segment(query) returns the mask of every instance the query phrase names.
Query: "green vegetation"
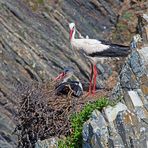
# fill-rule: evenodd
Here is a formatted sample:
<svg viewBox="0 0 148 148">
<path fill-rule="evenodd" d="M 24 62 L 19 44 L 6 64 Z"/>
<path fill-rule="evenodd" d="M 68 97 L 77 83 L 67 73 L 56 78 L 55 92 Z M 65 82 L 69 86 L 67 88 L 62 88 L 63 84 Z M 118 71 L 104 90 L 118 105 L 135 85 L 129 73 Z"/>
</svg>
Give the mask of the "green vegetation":
<svg viewBox="0 0 148 148">
<path fill-rule="evenodd" d="M 123 18 L 127 20 L 131 19 L 133 16 L 133 14 L 132 13 L 127 11 L 127 12 L 124 13 L 122 17 Z"/>
<path fill-rule="evenodd" d="M 43 0 L 37 0 L 38 1 L 36 2 L 41 4 L 45 1 Z"/>
<path fill-rule="evenodd" d="M 95 109 L 102 110 L 102 108 L 107 106 L 108 104 L 109 106 L 109 102 L 108 99 L 104 98 L 102 98 L 92 103 L 87 103 L 82 110 L 82 111 L 71 116 L 70 120 L 71 122 L 72 130 L 73 130 L 71 135 L 64 140 L 59 141 L 58 146 L 59 144 L 59 148 L 81 148 L 82 146 L 82 130 L 84 122 L 85 122 L 89 119 L 91 114 Z"/>
<path fill-rule="evenodd" d="M 128 29 L 128 27 L 126 23 L 125 25 L 122 21 L 121 23 L 118 23 L 117 26 L 117 30 L 121 32 L 122 31 L 124 31 Z"/>
</svg>

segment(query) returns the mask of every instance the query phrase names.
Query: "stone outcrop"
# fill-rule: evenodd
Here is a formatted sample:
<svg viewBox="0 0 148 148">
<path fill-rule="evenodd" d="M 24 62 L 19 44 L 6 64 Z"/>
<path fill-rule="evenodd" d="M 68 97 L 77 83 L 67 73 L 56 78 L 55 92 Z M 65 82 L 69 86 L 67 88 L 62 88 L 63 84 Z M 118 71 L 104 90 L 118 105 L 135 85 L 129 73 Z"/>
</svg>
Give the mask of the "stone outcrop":
<svg viewBox="0 0 148 148">
<path fill-rule="evenodd" d="M 113 91 L 110 97 L 111 101 L 117 101 L 119 97 L 123 96 L 120 102 L 113 106 L 109 106 L 103 109 L 102 113 L 95 110 L 92 114 L 91 118 L 84 124 L 83 131 L 83 148 L 101 148 L 108 147 L 113 148 L 111 147 L 126 148 L 144 148 L 148 147 L 148 89 L 148 60 L 147 62 L 148 56 L 148 45 L 145 41 L 143 47 L 133 51 L 126 60 L 124 64 L 120 73 L 118 82 Z M 146 41 L 146 38 L 143 39 Z M 147 36 L 148 38 L 148 33 Z"/>
<path fill-rule="evenodd" d="M 42 140 L 37 141 L 35 145 L 35 148 L 44 148 L 48 147 L 53 148 L 57 148 L 58 146 L 58 142 L 57 144 L 58 138 L 53 138 L 55 137 L 48 139 L 47 139 L 40 141 Z"/>
</svg>

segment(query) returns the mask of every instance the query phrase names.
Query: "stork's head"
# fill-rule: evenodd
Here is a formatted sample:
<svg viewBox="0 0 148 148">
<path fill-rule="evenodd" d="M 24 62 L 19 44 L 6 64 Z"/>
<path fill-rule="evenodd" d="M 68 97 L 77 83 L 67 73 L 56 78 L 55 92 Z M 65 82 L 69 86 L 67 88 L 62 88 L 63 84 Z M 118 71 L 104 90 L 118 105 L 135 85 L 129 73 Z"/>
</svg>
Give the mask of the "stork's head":
<svg viewBox="0 0 148 148">
<path fill-rule="evenodd" d="M 73 34 L 75 30 L 75 23 L 71 23 L 69 24 L 70 32 L 70 41 L 72 38 Z"/>
<path fill-rule="evenodd" d="M 69 23 L 69 27 L 71 31 L 75 26 L 75 23 Z"/>
<path fill-rule="evenodd" d="M 67 74 L 73 74 L 74 70 L 74 68 L 72 67 L 65 67 L 64 69 L 64 73 Z"/>
<path fill-rule="evenodd" d="M 65 67 L 62 73 L 60 73 L 55 79 L 54 77 L 54 81 L 59 80 L 61 80 L 67 77 L 71 77 L 72 76 L 74 72 L 74 68 L 72 67 Z"/>
</svg>

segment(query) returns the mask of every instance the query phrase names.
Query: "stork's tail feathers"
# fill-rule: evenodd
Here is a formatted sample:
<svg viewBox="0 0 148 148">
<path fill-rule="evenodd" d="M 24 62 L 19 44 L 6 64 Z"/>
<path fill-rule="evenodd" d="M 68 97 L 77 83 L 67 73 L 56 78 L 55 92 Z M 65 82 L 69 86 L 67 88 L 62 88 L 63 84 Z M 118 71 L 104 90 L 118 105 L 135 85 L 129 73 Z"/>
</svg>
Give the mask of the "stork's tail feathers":
<svg viewBox="0 0 148 148">
<path fill-rule="evenodd" d="M 128 55 L 131 51 L 129 47 L 115 44 L 111 44 L 108 49 L 101 51 L 102 52 L 97 52 L 89 54 L 89 56 L 95 57 L 99 56 L 97 57 L 124 57 L 128 56 Z"/>
</svg>

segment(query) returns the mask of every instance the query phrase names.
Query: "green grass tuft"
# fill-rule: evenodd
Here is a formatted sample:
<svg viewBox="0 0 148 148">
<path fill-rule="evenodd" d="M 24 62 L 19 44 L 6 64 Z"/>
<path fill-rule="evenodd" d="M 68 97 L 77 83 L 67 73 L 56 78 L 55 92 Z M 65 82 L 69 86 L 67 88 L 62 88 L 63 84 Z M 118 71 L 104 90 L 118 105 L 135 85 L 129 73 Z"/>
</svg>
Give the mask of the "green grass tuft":
<svg viewBox="0 0 148 148">
<path fill-rule="evenodd" d="M 44 1 L 45 0 L 37 0 L 37 3 L 42 4 Z"/>
<path fill-rule="evenodd" d="M 131 19 L 133 16 L 134 15 L 130 12 L 125 12 L 122 17 L 123 18 L 127 20 Z"/>
<path fill-rule="evenodd" d="M 109 99 L 104 98 L 100 99 L 92 103 L 87 103 L 84 107 L 81 112 L 77 113 L 72 115 L 70 119 L 72 128 L 73 130 L 72 135 L 70 135 L 70 136 L 65 139 L 67 140 L 60 140 L 58 144 L 58 147 L 61 148 L 81 148 L 82 146 L 82 130 L 84 122 L 85 122 L 90 118 L 91 114 L 95 109 L 102 110 L 102 108 L 107 106 L 108 104 L 109 106 L 109 101 L 107 100 Z"/>
</svg>

